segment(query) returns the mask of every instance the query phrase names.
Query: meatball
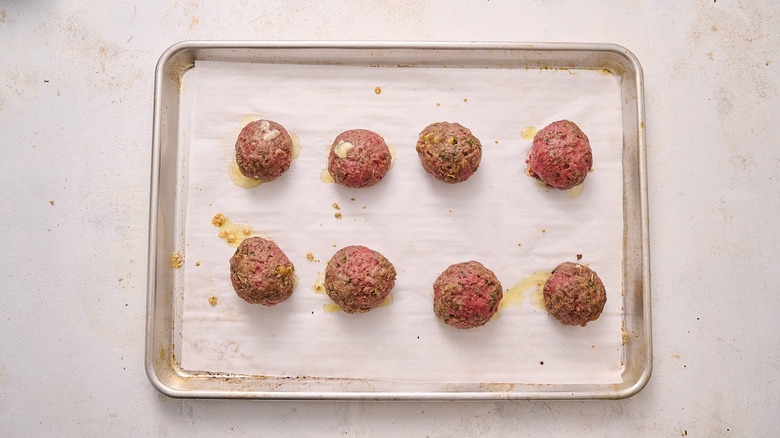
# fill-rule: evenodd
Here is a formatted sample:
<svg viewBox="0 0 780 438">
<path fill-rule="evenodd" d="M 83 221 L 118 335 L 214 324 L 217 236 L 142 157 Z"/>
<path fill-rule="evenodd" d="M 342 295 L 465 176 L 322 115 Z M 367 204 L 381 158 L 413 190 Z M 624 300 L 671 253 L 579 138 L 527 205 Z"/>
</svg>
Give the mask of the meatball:
<svg viewBox="0 0 780 438">
<path fill-rule="evenodd" d="M 285 300 L 291 296 L 294 286 L 294 265 L 284 253 L 274 242 L 258 237 L 244 239 L 230 260 L 230 278 L 234 289 L 239 297 L 252 304 L 262 304 L 266 306 L 273 306 Z"/>
<path fill-rule="evenodd" d="M 560 120 L 552 123 L 537 132 L 534 138 L 530 154 L 527 160 L 529 175 L 537 178 L 549 185 L 561 190 L 567 190 L 583 183 L 592 165 L 592 151 L 587 137 L 576 124 L 567 120 Z"/>
<path fill-rule="evenodd" d="M 381 136 L 371 131 L 362 129 L 355 129 L 343 132 L 337 136 L 332 145 L 328 157 L 328 170 L 335 183 L 348 187 L 357 188 L 372 186 L 377 183 L 386 175 L 390 168 L 392 160 L 390 150 Z"/>
<path fill-rule="evenodd" d="M 256 120 L 246 125 L 241 131 L 235 144 L 236 160 L 240 171 L 245 177 L 265 181 L 272 181 L 280 176 L 290 168 L 292 153 L 292 138 L 282 125 L 270 120 Z"/>
<path fill-rule="evenodd" d="M 480 263 L 475 261 L 470 261 L 451 265 L 443 272 L 439 276 L 434 283 L 434 298 L 433 309 L 437 317 L 447 324 L 456 328 L 465 329 L 481 326 L 487 323 L 498 310 L 499 303 L 503 296 L 503 289 L 495 274 Z"/>
<path fill-rule="evenodd" d="M 589 322 L 596 320 L 600 316 L 606 302 L 606 293 L 603 283 L 596 273 L 588 267 L 575 263 L 566 262 L 559 265 L 545 283 L 543 290 L 545 305 L 549 313 L 553 315 L 562 325 L 579 325 L 584 326 Z"/>
<path fill-rule="evenodd" d="M 457 123 L 450 123 L 445 121 L 429 125 L 420 133 L 416 147 L 417 152 L 425 171 L 441 181 L 448 183 L 457 183 L 465 181 L 475 173 L 481 161 L 482 153 L 482 147 L 480 141 L 472 134 L 470 130 Z"/>
<path fill-rule="evenodd" d="M 391 291 L 395 283 L 396 273 L 394 266 L 381 254 L 364 246 L 348 246 L 337 251 L 327 264 L 324 283 L 327 295 L 347 313 L 367 312 L 383 303 Z"/>
</svg>

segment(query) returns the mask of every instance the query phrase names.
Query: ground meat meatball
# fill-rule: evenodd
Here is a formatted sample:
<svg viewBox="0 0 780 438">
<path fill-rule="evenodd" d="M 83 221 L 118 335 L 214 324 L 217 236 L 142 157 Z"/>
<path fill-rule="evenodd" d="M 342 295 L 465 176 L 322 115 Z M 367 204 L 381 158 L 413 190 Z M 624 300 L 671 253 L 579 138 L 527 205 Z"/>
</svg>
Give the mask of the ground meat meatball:
<svg viewBox="0 0 780 438">
<path fill-rule="evenodd" d="M 270 120 L 256 120 L 246 125 L 240 132 L 235 145 L 236 159 L 240 171 L 245 177 L 265 181 L 275 180 L 290 168 L 292 153 L 292 138 L 282 125 Z"/>
<path fill-rule="evenodd" d="M 390 168 L 392 160 L 390 150 L 381 136 L 371 131 L 362 129 L 355 129 L 346 131 L 337 136 L 332 145 L 328 157 L 328 170 L 334 181 L 338 184 L 354 188 L 360 188 L 374 185 L 386 175 Z"/>
<path fill-rule="evenodd" d="M 258 237 L 244 239 L 230 260 L 230 274 L 231 282 L 238 296 L 250 303 L 273 306 L 285 300 L 291 296 L 294 286 L 294 265 L 284 253 L 274 242 Z"/>
<path fill-rule="evenodd" d="M 348 246 L 336 252 L 327 264 L 324 283 L 327 295 L 347 313 L 366 312 L 382 304 L 390 293 L 395 283 L 396 273 L 394 266 L 381 254 L 364 246 Z"/>
<path fill-rule="evenodd" d="M 549 313 L 553 315 L 562 325 L 580 325 L 584 326 L 589 322 L 596 320 L 600 316 L 606 302 L 606 293 L 603 283 L 596 273 L 588 267 L 575 263 L 566 262 L 559 265 L 545 283 L 543 290 L 545 305 Z"/>
<path fill-rule="evenodd" d="M 537 178 L 551 186 L 563 190 L 567 190 L 583 183 L 592 165 L 592 151 L 587 137 L 576 124 L 567 120 L 563 120 L 554 122 L 538 131 L 534 138 L 531 151 L 527 160 L 529 175 Z"/>
<path fill-rule="evenodd" d="M 456 328 L 465 329 L 481 326 L 487 323 L 498 310 L 499 303 L 503 296 L 503 289 L 495 274 L 480 263 L 475 261 L 453 264 L 440 274 L 434 283 L 434 313 L 445 323 Z"/>
<path fill-rule="evenodd" d="M 482 153 L 482 147 L 480 141 L 472 134 L 470 130 L 457 123 L 439 122 L 427 126 L 419 135 L 416 149 L 425 171 L 441 181 L 448 183 L 457 183 L 465 181 L 475 173 L 481 161 Z"/>
</svg>

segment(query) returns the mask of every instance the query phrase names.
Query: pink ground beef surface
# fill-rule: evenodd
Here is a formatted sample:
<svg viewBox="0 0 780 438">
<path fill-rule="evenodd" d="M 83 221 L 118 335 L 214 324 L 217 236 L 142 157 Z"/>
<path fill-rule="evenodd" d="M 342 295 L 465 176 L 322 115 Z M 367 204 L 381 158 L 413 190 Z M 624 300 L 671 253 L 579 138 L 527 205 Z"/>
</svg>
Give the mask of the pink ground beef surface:
<svg viewBox="0 0 780 438">
<path fill-rule="evenodd" d="M 587 137 L 576 124 L 567 120 L 560 120 L 552 123 L 537 132 L 534 138 L 531 151 L 527 160 L 529 174 L 558 189 L 567 190 L 583 183 L 593 163 L 591 146 Z"/>
<path fill-rule="evenodd" d="M 346 131 L 337 136 L 333 143 L 328 156 L 328 171 L 336 183 L 347 187 L 358 188 L 372 186 L 381 180 L 389 171 L 392 159 L 389 148 L 381 136 L 371 131 L 362 129 L 355 129 Z M 334 152 L 340 142 L 348 142 L 355 146 L 348 150 L 345 157 L 341 158 Z"/>
<path fill-rule="evenodd" d="M 588 267 L 575 263 L 566 262 L 559 265 L 545 283 L 543 290 L 545 305 L 549 313 L 564 325 L 580 325 L 584 326 L 589 322 L 596 320 L 602 312 L 606 301 L 606 293 L 603 283 L 596 273 Z"/>
<path fill-rule="evenodd" d="M 419 135 L 416 150 L 425 171 L 441 181 L 448 183 L 459 183 L 467 180 L 477 171 L 482 157 L 482 146 L 479 140 L 472 134 L 470 130 L 457 123 L 450 123 L 445 121 L 431 124 L 424 129 Z"/>
<path fill-rule="evenodd" d="M 274 242 L 258 237 L 252 237 L 243 241 L 229 261 L 231 282 L 235 291 L 239 297 L 252 304 L 262 304 L 266 306 L 273 306 L 289 298 L 293 292 L 294 284 L 294 265 L 284 253 Z"/>
<path fill-rule="evenodd" d="M 451 265 L 443 272 L 439 276 L 434 283 L 434 313 L 445 323 L 456 328 L 465 329 L 481 326 L 487 323 L 497 311 L 499 303 L 503 296 L 503 289 L 495 274 L 480 263 L 475 261 L 470 261 Z"/>
<path fill-rule="evenodd" d="M 347 313 L 355 313 L 366 312 L 377 307 L 384 302 L 395 284 L 396 272 L 392 263 L 380 253 L 363 246 L 356 245 L 343 248 L 336 252 L 327 264 L 324 283 L 327 295 Z"/>
<path fill-rule="evenodd" d="M 235 144 L 236 160 L 240 172 L 246 177 L 264 181 L 270 181 L 279 177 L 290 168 L 292 156 L 292 138 L 282 125 L 273 121 L 267 121 L 271 125 L 268 131 L 262 131 L 261 126 L 263 120 L 256 120 L 246 125 L 240 133 Z M 267 141 L 263 139 L 265 132 L 279 130 L 279 135 L 275 138 Z"/>
</svg>

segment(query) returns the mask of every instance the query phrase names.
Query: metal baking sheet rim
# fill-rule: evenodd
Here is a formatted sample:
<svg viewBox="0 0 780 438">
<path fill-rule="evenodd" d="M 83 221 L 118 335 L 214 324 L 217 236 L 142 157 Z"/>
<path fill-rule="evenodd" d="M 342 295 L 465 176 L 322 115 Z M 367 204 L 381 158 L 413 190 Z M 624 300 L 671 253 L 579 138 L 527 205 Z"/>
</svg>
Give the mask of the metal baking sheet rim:
<svg viewBox="0 0 780 438">
<path fill-rule="evenodd" d="M 327 400 L 488 400 L 549 399 L 619 399 L 634 395 L 648 383 L 652 370 L 652 351 L 650 293 L 649 236 L 644 115 L 643 76 L 640 62 L 629 50 L 619 45 L 595 43 L 433 42 L 184 41 L 173 45 L 162 54 L 156 66 L 155 77 L 150 195 L 145 368 L 151 384 L 164 395 L 181 398 L 219 398 Z M 181 76 L 199 59 L 234 60 L 248 62 L 282 62 L 290 51 L 318 63 L 343 63 L 357 56 L 369 65 L 396 66 L 399 57 L 415 55 L 422 62 L 437 65 L 452 59 L 474 63 L 495 62 L 497 56 L 505 62 L 493 65 L 533 68 L 586 68 L 605 69 L 621 77 L 621 94 L 623 98 L 624 224 L 624 279 L 626 337 L 623 384 L 604 384 L 556 385 L 503 382 L 473 384 L 429 384 L 306 377 L 284 378 L 184 371 L 176 357 L 176 301 L 170 257 L 174 249 L 173 217 L 176 203 L 161 203 L 161 190 L 170 190 L 178 176 L 176 149 L 165 146 L 178 141 L 178 101 Z M 395 57 L 382 57 L 392 51 Z"/>
</svg>

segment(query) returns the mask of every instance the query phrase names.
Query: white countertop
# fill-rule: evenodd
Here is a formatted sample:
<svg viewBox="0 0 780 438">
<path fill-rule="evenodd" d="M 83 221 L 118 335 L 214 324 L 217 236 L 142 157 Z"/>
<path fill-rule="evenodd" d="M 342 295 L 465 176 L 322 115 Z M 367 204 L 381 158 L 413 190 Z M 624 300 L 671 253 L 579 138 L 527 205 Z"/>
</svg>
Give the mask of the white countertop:
<svg viewBox="0 0 780 438">
<path fill-rule="evenodd" d="M 0 436 L 44 435 L 97 436 L 263 435 L 272 436 L 475 436 L 479 435 L 692 436 L 770 436 L 780 431 L 780 281 L 774 266 L 780 249 L 780 116 L 780 4 L 775 1 L 531 1 L 420 1 L 208 2 L 56 2 L 11 0 L 0 4 L 0 178 L 0 246 L 3 250 L 0 267 Z M 410 402 L 394 403 L 179 400 L 162 396 L 148 383 L 143 365 L 149 187 L 154 68 L 161 53 L 176 41 L 187 40 L 419 40 L 442 41 L 602 42 L 622 44 L 638 57 L 644 68 L 650 216 L 654 369 L 648 385 L 634 397 L 619 401 Z"/>
</svg>

